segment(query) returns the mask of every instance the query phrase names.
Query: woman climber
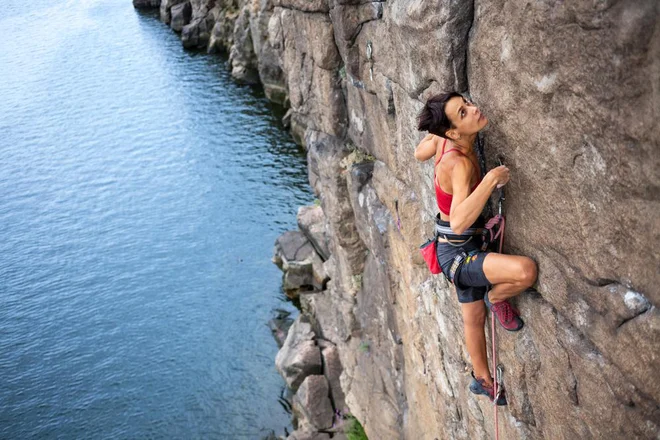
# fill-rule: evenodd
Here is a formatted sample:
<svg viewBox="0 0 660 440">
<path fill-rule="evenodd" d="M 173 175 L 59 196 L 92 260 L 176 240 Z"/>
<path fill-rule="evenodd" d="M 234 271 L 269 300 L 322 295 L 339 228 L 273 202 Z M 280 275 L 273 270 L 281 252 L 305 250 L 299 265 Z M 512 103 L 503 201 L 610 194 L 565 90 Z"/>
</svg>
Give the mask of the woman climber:
<svg viewBox="0 0 660 440">
<path fill-rule="evenodd" d="M 435 156 L 435 168 L 434 183 L 438 207 L 440 211 L 436 227 L 447 232 L 438 238 L 437 257 L 443 272 L 454 283 L 462 312 L 467 349 L 471 359 L 473 368 L 470 391 L 494 399 L 493 381 L 488 364 L 485 333 L 486 306 L 493 311 L 500 324 L 508 331 L 519 331 L 524 324 L 518 312 L 506 301 L 529 288 L 536 282 L 537 272 L 536 262 L 527 257 L 500 254 L 481 250 L 480 229 L 484 224 L 481 214 L 492 192 L 509 182 L 509 169 L 503 165 L 490 170 L 481 180 L 481 172 L 473 146 L 478 132 L 487 125 L 488 120 L 475 105 L 465 99 L 459 93 L 452 92 L 434 95 L 425 104 L 418 117 L 418 130 L 430 132 L 416 148 L 415 157 L 422 161 Z M 496 404 L 506 406 L 506 398 L 502 389 Z"/>
</svg>

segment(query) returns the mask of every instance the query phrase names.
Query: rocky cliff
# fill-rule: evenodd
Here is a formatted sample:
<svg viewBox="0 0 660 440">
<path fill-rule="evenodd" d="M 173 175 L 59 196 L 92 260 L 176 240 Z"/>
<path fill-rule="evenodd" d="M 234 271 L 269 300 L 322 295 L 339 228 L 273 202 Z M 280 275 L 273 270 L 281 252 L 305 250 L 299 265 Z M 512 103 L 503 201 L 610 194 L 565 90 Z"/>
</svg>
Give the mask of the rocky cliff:
<svg viewBox="0 0 660 440">
<path fill-rule="evenodd" d="M 527 325 L 519 334 L 498 333 L 500 361 L 505 365 L 509 407 L 500 411 L 500 435 L 505 439 L 660 438 L 660 315 L 656 305 L 660 302 L 660 186 L 660 4 L 655 0 L 484 0 L 474 1 L 386 0 L 162 0 L 161 18 L 181 29 L 184 45 L 229 52 L 233 73 L 240 81 L 261 81 L 269 97 L 288 106 L 292 134 L 307 147 L 310 181 L 321 203 L 325 248 L 318 251 L 323 273 L 315 277 L 317 289 L 300 295 L 305 315 L 305 342 L 322 341 L 321 351 L 335 346 L 341 366 L 341 397 L 372 439 L 485 439 L 494 437 L 492 406 L 467 392 L 469 373 L 459 306 L 452 290 L 442 277 L 428 274 L 417 248 L 431 233 L 435 208 L 431 163 L 418 164 L 412 150 L 422 135 L 416 131 L 415 117 L 427 96 L 451 88 L 471 96 L 491 121 L 484 133 L 486 161 L 491 167 L 500 154 L 513 173 L 504 209 L 507 216 L 506 252 L 531 256 L 539 263 L 539 295 L 523 295 L 516 302 Z M 323 378 L 322 360 L 308 377 Z M 332 395 L 332 385 L 319 388 Z"/>
</svg>

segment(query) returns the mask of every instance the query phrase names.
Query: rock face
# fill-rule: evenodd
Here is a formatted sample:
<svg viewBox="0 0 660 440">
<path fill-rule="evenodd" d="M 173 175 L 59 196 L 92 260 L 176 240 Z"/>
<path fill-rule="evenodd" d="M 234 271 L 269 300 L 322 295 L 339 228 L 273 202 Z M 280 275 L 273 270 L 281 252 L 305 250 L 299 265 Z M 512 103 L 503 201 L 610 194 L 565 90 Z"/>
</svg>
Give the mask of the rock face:
<svg viewBox="0 0 660 440">
<path fill-rule="evenodd" d="M 293 322 L 283 346 L 278 353 L 275 364 L 277 369 L 284 378 L 290 388 L 295 391 L 300 386 L 307 376 L 315 374 L 322 374 L 322 368 L 321 353 L 319 348 L 316 343 L 314 334 L 309 323 L 305 321 L 302 315 Z"/>
<path fill-rule="evenodd" d="M 468 392 L 470 362 L 465 348 L 461 312 L 453 291 L 442 277 L 429 275 L 417 248 L 431 234 L 435 207 L 431 163 L 418 164 L 411 153 L 423 134 L 416 132 L 416 115 L 429 95 L 451 88 L 469 95 L 491 120 L 483 135 L 487 165 L 492 168 L 501 154 L 513 175 L 507 187 L 505 252 L 532 256 L 539 264 L 539 295 L 523 295 L 515 301 L 527 325 L 519 334 L 498 333 L 498 357 L 504 365 L 509 406 L 499 411 L 500 436 L 508 439 L 657 438 L 660 431 L 660 384 L 654 379 L 660 369 L 660 271 L 660 221 L 660 124 L 660 5 L 656 0 L 606 1 L 579 0 L 571 1 L 486 0 L 473 2 L 315 0 L 191 1 L 193 19 L 181 32 L 185 42 L 187 28 L 199 30 L 194 44 L 231 52 L 238 66 L 255 66 L 269 96 L 288 105 L 292 133 L 308 150 L 309 180 L 320 201 L 327 246 L 309 238 L 329 280 L 321 291 L 301 294 L 301 304 L 315 335 L 336 345 L 344 402 L 372 439 L 493 439 L 493 406 Z M 304 377 L 325 377 L 320 358 L 318 368 Z M 173 0 L 163 0 L 160 11 L 171 11 Z M 209 36 L 205 41 L 199 24 L 205 21 Z M 302 222 L 301 231 L 312 238 L 316 235 Z M 327 390 L 334 399 L 336 392 L 331 383 Z"/>
<path fill-rule="evenodd" d="M 326 378 L 321 375 L 309 375 L 303 382 L 294 397 L 293 402 L 293 411 L 299 422 L 299 429 L 310 432 L 318 431 L 331 428 L 334 414 L 329 395 L 329 386 Z"/>
<path fill-rule="evenodd" d="M 190 3 L 186 2 L 186 3 L 179 4 L 172 7 L 170 11 L 171 17 L 170 25 L 173 30 L 177 32 L 181 32 L 184 26 L 188 24 L 191 18 L 192 10 Z"/>
</svg>

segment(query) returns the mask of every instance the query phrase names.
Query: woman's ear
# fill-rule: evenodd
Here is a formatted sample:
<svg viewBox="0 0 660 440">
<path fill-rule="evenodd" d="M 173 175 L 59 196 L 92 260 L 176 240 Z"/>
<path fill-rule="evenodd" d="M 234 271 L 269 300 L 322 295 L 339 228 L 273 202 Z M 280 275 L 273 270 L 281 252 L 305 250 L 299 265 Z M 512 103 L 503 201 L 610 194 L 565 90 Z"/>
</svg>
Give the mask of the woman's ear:
<svg viewBox="0 0 660 440">
<path fill-rule="evenodd" d="M 454 128 L 447 130 L 445 133 L 447 138 L 454 140 L 460 139 L 460 135 Z"/>
</svg>

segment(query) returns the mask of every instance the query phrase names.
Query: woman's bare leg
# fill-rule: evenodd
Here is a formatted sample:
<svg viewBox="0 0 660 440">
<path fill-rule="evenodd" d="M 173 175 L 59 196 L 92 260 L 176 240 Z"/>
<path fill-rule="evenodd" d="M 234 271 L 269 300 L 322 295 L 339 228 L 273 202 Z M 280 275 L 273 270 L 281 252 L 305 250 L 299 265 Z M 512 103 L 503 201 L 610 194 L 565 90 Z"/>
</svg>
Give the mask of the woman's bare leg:
<svg viewBox="0 0 660 440">
<path fill-rule="evenodd" d="M 498 253 L 489 253 L 485 258 L 483 268 L 486 277 L 493 286 L 490 290 L 488 297 L 490 302 L 495 303 L 503 301 L 519 294 L 534 284 L 537 277 L 537 266 L 535 262 L 527 257 L 500 254 Z"/>
<path fill-rule="evenodd" d="M 491 375 L 488 365 L 486 346 L 486 340 L 484 327 L 486 319 L 486 310 L 483 300 L 474 302 L 461 304 L 464 325 L 464 329 L 467 349 L 471 359 L 474 372 L 476 377 L 485 379 L 487 385 L 492 385 Z"/>
<path fill-rule="evenodd" d="M 516 256 L 493 253 L 489 253 L 485 258 L 483 267 L 484 273 L 489 282 L 493 285 L 488 294 L 489 300 L 493 303 L 500 302 L 517 295 L 533 285 L 537 276 L 537 267 L 535 262 L 527 257 Z M 461 303 L 463 317 L 466 346 L 471 359 L 475 376 L 485 380 L 487 386 L 492 386 L 492 380 L 488 364 L 485 333 L 486 309 L 482 300 L 470 303 Z"/>
</svg>

